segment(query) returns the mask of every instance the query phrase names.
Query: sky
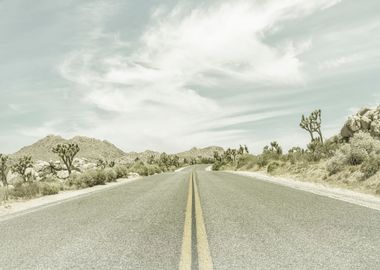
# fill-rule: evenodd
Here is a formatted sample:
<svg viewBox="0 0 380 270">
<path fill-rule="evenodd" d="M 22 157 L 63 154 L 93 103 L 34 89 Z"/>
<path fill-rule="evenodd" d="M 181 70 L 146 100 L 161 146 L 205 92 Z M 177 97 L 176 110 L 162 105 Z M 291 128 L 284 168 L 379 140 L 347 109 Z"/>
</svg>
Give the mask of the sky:
<svg viewBox="0 0 380 270">
<path fill-rule="evenodd" d="M 309 141 L 308 133 L 299 127 L 300 116 L 316 109 L 322 109 L 322 131 L 326 138 L 338 133 L 346 119 L 360 108 L 380 105 L 380 0 L 239 0 L 233 1 L 211 0 L 206 1 L 146 0 L 69 0 L 61 1 L 39 0 L 0 0 L 0 153 L 11 153 L 52 133 L 68 138 L 78 135 L 108 140 L 125 151 L 141 151 L 148 149 L 173 153 L 195 147 L 214 145 L 232 148 L 244 143 L 254 152 L 261 152 L 263 146 L 275 140 L 286 149 L 292 146 L 305 146 Z"/>
</svg>

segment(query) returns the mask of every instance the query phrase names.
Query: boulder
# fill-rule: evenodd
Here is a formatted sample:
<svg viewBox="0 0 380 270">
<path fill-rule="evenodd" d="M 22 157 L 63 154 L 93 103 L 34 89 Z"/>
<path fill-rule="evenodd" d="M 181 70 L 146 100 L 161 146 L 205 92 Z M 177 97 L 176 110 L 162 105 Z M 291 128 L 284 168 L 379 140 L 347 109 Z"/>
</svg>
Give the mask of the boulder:
<svg viewBox="0 0 380 270">
<path fill-rule="evenodd" d="M 361 128 L 364 130 L 369 130 L 371 126 L 371 120 L 367 117 L 366 116 L 362 116 L 362 118 L 360 120 Z"/>
<path fill-rule="evenodd" d="M 60 170 L 62 171 L 57 171 L 57 177 L 61 179 L 64 179 L 69 177 L 69 174 L 67 170 Z"/>
<path fill-rule="evenodd" d="M 340 134 L 343 138 L 347 139 L 353 136 L 357 132 L 361 131 L 366 132 L 370 132 L 372 136 L 376 137 L 380 137 L 380 106 L 373 109 L 367 108 L 363 108 L 357 113 L 348 119 L 345 123 L 341 130 Z"/>
<path fill-rule="evenodd" d="M 42 171 L 47 167 L 49 166 L 49 163 L 45 161 L 37 160 L 34 164 L 33 169 L 34 167 L 34 170 L 38 172 Z"/>
<path fill-rule="evenodd" d="M 380 137 L 380 120 L 375 120 L 371 122 L 370 127 L 371 135 L 375 137 Z"/>
</svg>

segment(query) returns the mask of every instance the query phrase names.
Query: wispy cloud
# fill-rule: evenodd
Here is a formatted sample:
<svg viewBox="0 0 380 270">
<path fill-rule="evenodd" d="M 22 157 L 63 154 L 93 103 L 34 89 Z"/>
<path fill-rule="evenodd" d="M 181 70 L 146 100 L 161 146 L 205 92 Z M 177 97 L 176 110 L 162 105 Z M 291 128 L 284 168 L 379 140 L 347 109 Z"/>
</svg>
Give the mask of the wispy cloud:
<svg viewBox="0 0 380 270">
<path fill-rule="evenodd" d="M 244 107 L 228 106 L 202 94 L 203 89 L 217 89 L 233 82 L 266 86 L 293 86 L 305 83 L 302 60 L 298 56 L 312 47 L 312 42 L 310 38 L 301 41 L 289 40 L 284 44 L 269 45 L 264 41 L 266 36 L 282 22 L 302 17 L 327 8 L 341 1 L 322 0 L 316 1 L 287 0 L 262 2 L 256 1 L 247 1 L 221 2 L 210 5 L 191 6 L 180 4 L 170 10 L 159 8 L 152 13 L 150 22 L 136 42 L 136 46 L 127 53 L 119 53 L 124 43 L 113 33 L 102 33 L 102 19 L 92 26 L 99 30 L 95 34 L 103 46 L 98 48 L 97 42 L 87 43 L 85 47 L 69 53 L 59 67 L 60 74 L 66 79 L 75 83 L 78 90 L 84 93 L 84 101 L 97 106 L 102 110 L 115 113 L 115 117 L 110 121 L 98 123 L 91 131 L 87 129 L 79 132 L 92 133 L 101 136 L 109 135 L 109 130 L 118 129 L 119 138 L 128 138 L 129 143 L 148 145 L 152 142 L 152 147 L 162 149 L 183 149 L 201 141 L 205 144 L 231 142 L 231 136 L 242 138 L 244 132 L 235 129 L 214 131 L 210 129 L 225 127 L 229 125 L 271 118 L 290 111 L 274 111 L 269 113 L 228 117 L 235 112 L 244 111 Z M 103 44 L 107 44 L 105 52 Z M 89 38 L 93 41 L 94 35 Z"/>
<path fill-rule="evenodd" d="M 359 54 L 354 54 L 352 55 L 344 56 L 328 60 L 322 61 L 324 62 L 319 63 L 318 68 L 322 70 L 326 69 L 330 69 L 339 68 L 339 67 L 348 65 L 353 64 L 360 61 L 364 59 L 364 56 Z"/>
</svg>

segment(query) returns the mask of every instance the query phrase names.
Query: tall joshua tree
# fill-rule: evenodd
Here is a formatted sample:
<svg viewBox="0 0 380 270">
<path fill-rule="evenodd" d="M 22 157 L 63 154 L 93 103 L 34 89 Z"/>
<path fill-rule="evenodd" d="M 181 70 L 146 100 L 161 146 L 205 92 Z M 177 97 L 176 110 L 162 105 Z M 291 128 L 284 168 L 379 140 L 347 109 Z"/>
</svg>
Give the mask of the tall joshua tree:
<svg viewBox="0 0 380 270">
<path fill-rule="evenodd" d="M 244 153 L 244 147 L 241 145 L 240 145 L 238 150 L 238 154 L 241 155 L 245 154 Z"/>
<path fill-rule="evenodd" d="M 323 138 L 321 130 L 321 111 L 322 110 L 318 109 L 314 111 L 307 117 L 303 116 L 302 114 L 300 125 L 301 128 L 309 132 L 309 133 L 311 137 L 311 141 L 319 140 L 322 144 L 323 142 Z M 314 138 L 314 133 L 318 133 L 318 138 Z"/>
<path fill-rule="evenodd" d="M 5 187 L 6 191 L 5 190 L 5 195 L 4 199 L 7 200 L 8 198 L 8 188 L 7 175 L 8 167 L 7 163 L 8 159 L 8 156 L 1 154 L 0 155 L 0 177 L 4 187 Z"/>
<path fill-rule="evenodd" d="M 19 158 L 16 163 L 12 166 L 12 170 L 17 173 L 22 177 L 24 182 L 27 182 L 28 178 L 28 177 L 26 174 L 26 170 L 33 167 L 33 163 L 32 158 L 31 156 L 24 156 L 20 158 Z"/>
<path fill-rule="evenodd" d="M 65 165 L 70 176 L 73 168 L 72 162 L 73 163 L 74 158 L 76 155 L 80 150 L 78 144 L 58 144 L 58 145 L 52 148 L 52 152 L 58 154 L 58 155 Z"/>
</svg>

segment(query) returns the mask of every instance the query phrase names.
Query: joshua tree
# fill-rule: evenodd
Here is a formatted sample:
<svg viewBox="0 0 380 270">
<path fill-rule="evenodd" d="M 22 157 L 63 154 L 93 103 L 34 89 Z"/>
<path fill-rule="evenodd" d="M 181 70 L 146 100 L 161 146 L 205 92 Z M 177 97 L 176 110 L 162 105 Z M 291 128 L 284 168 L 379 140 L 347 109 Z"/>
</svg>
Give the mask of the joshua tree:
<svg viewBox="0 0 380 270">
<path fill-rule="evenodd" d="M 302 115 L 300 125 L 300 127 L 308 131 L 311 137 L 311 141 L 318 140 L 323 144 L 323 138 L 321 130 L 321 110 L 319 109 L 312 112 L 309 117 L 304 117 L 306 116 Z M 317 133 L 319 137 L 318 138 L 314 138 L 314 133 Z"/>
<path fill-rule="evenodd" d="M 115 161 L 109 161 L 108 164 L 109 167 L 112 168 L 116 165 Z"/>
<path fill-rule="evenodd" d="M 107 162 L 102 159 L 98 159 L 96 166 L 102 169 L 103 169 L 107 166 Z"/>
<path fill-rule="evenodd" d="M 281 146 L 275 141 L 274 141 L 270 143 L 270 146 L 265 146 L 263 150 L 264 155 L 266 153 L 273 153 L 279 155 L 283 154 Z"/>
<path fill-rule="evenodd" d="M 228 162 L 233 161 L 232 156 L 232 151 L 229 147 L 224 153 L 223 157 L 227 163 Z"/>
<path fill-rule="evenodd" d="M 154 155 L 150 155 L 147 159 L 147 163 L 149 164 L 153 164 L 155 162 L 155 158 Z"/>
<path fill-rule="evenodd" d="M 1 154 L 0 155 L 0 177 L 4 187 L 5 187 L 5 194 L 4 199 L 7 200 L 8 198 L 8 184 L 7 177 L 8 167 L 7 163 L 8 159 L 8 156 Z"/>
<path fill-rule="evenodd" d="M 168 168 L 170 165 L 171 161 L 169 155 L 164 152 L 160 154 L 159 161 L 160 166 L 165 166 L 163 167 Z"/>
<path fill-rule="evenodd" d="M 52 152 L 58 154 L 58 155 L 61 159 L 65 165 L 70 176 L 73 168 L 72 162 L 73 163 L 74 158 L 79 151 L 80 149 L 78 145 L 79 144 L 58 144 L 57 146 L 53 147 Z"/>
<path fill-rule="evenodd" d="M 238 150 L 238 154 L 241 155 L 243 155 L 245 150 L 243 149 L 245 148 L 241 145 L 240 145 Z"/>
<path fill-rule="evenodd" d="M 236 161 L 236 157 L 238 153 L 239 152 L 235 149 L 232 149 L 231 152 L 232 158 L 233 156 L 233 161 L 235 162 Z"/>
<path fill-rule="evenodd" d="M 28 178 L 28 177 L 26 174 L 26 170 L 33 167 L 33 163 L 32 158 L 31 156 L 24 156 L 20 158 L 19 158 L 16 163 L 12 166 L 12 170 L 17 173 L 22 177 L 24 182 L 27 182 Z"/>
<path fill-rule="evenodd" d="M 249 151 L 247 145 L 244 145 L 244 149 L 247 154 L 249 154 Z"/>
<path fill-rule="evenodd" d="M 179 156 L 175 155 L 171 156 L 171 165 L 176 166 L 174 167 L 179 167 Z"/>
<path fill-rule="evenodd" d="M 222 159 L 221 156 L 220 156 L 218 151 L 214 151 L 214 152 L 213 156 L 215 161 L 217 161 L 221 162 Z"/>
</svg>

